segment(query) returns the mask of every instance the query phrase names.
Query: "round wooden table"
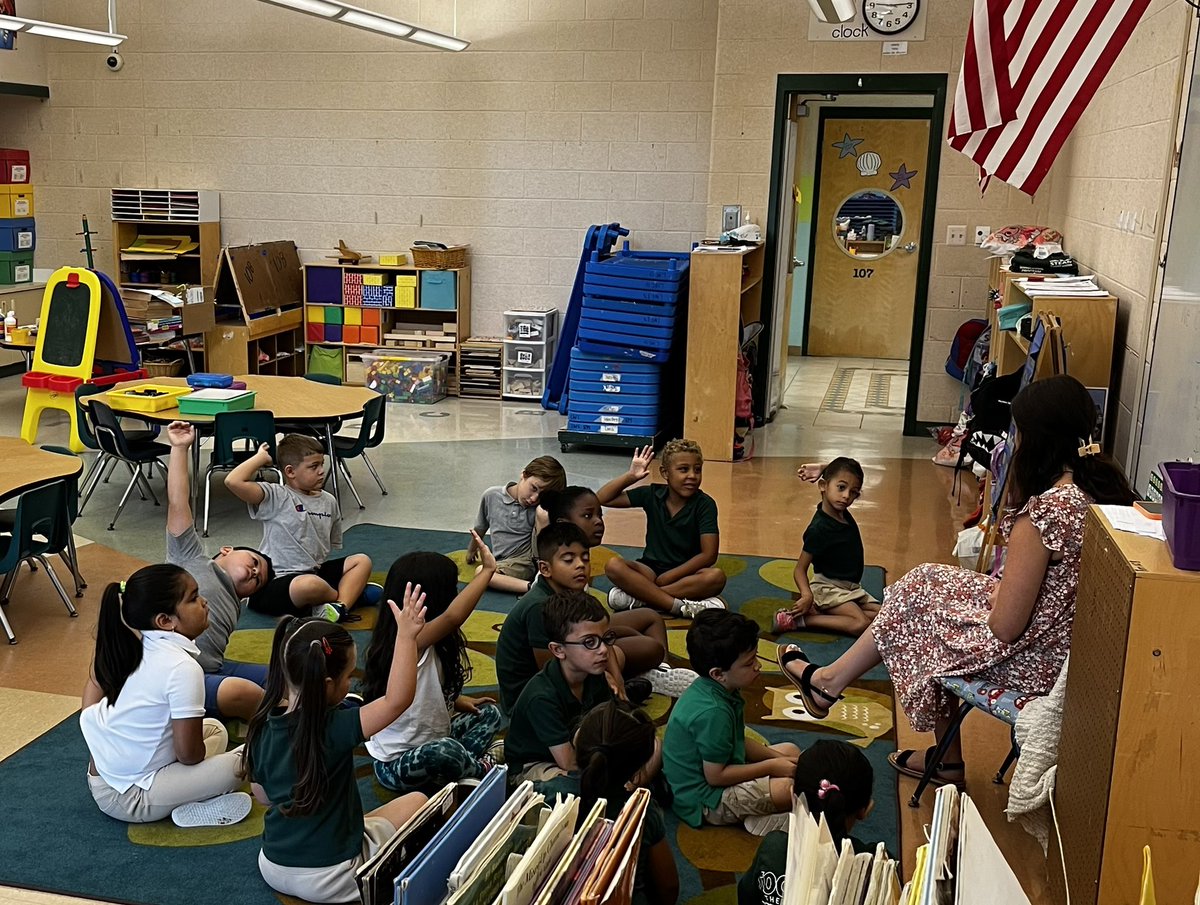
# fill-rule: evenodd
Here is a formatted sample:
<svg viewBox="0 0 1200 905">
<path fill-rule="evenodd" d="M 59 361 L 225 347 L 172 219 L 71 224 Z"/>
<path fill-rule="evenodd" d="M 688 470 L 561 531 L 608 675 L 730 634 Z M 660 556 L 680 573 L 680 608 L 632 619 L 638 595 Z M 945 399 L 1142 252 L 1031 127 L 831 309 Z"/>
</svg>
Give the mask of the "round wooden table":
<svg viewBox="0 0 1200 905">
<path fill-rule="evenodd" d="M 35 447 L 16 437 L 0 437 L 0 459 L 5 465 L 0 471 L 0 501 L 42 485 L 78 474 L 82 469 L 82 462 L 78 457 L 49 452 Z"/>
<path fill-rule="evenodd" d="M 328 455 L 334 456 L 334 430 L 337 423 L 344 419 L 361 415 L 364 405 L 378 394 L 363 387 L 331 385 L 289 376 L 245 375 L 234 377 L 246 384 L 246 388 L 256 393 L 254 410 L 271 412 L 279 422 L 318 424 L 323 427 Z M 178 420 L 200 426 L 213 424 L 214 415 L 181 415 L 177 406 L 155 412 L 120 412 L 127 415 L 154 422 L 167 423 Z M 125 389 L 146 384 L 165 386 L 188 386 L 185 377 L 139 379 L 118 384 L 111 389 Z M 198 441 L 193 444 L 193 480 L 197 479 L 200 472 L 200 452 Z M 332 462 L 328 473 L 333 483 L 332 491 L 336 498 L 339 494 L 337 468 Z M 96 399 L 103 400 L 106 394 L 102 393 L 79 400 L 85 405 Z"/>
</svg>

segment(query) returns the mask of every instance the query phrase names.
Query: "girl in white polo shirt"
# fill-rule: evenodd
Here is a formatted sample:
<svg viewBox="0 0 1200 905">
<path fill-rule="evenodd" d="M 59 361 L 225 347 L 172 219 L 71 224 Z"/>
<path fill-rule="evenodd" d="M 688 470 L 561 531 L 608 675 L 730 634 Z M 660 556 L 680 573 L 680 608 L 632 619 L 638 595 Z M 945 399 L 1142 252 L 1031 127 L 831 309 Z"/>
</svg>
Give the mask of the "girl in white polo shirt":
<svg viewBox="0 0 1200 905">
<path fill-rule="evenodd" d="M 234 823 L 247 815 L 251 799 L 243 792 L 228 794 L 239 786 L 240 749 L 226 753 L 228 734 L 218 721 L 204 718 L 204 677 L 194 640 L 208 626 L 208 607 L 190 573 L 178 566 L 163 564 L 142 568 L 124 582 L 108 584 L 102 597 L 92 672 L 84 692 L 79 723 L 91 755 L 87 776 L 91 794 L 102 812 L 118 820 L 135 823 L 153 822 L 171 815 L 177 824 L 188 826 Z"/>
</svg>

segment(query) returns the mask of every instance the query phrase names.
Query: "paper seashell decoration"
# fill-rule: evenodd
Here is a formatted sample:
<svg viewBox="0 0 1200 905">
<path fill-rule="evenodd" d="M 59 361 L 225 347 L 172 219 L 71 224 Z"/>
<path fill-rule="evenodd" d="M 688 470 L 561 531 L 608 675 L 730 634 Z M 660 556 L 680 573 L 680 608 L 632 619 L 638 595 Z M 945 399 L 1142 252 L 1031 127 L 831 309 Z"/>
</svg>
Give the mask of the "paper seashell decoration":
<svg viewBox="0 0 1200 905">
<path fill-rule="evenodd" d="M 874 152 L 869 151 L 860 155 L 857 159 L 857 167 L 861 176 L 868 177 L 877 175 L 882 164 L 880 156 Z"/>
</svg>

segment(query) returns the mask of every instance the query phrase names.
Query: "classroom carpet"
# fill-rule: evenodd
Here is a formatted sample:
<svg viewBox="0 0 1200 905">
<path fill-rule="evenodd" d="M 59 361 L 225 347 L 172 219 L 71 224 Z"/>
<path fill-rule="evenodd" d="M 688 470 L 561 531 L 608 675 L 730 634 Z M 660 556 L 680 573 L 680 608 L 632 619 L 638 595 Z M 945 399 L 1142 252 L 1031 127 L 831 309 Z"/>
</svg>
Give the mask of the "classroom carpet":
<svg viewBox="0 0 1200 905">
<path fill-rule="evenodd" d="M 83 780 L 88 757 L 75 714 L 0 763 L 0 787 L 6 807 L 0 827 L 0 884 L 142 905 L 233 905 L 299 901 L 275 894 L 261 879 L 256 865 L 264 810 L 256 803 L 248 819 L 232 827 L 179 829 L 168 820 L 148 825 L 124 825 L 99 813 Z M 879 667 L 848 691 L 829 721 L 813 722 L 773 659 L 777 638 L 770 633 L 772 612 L 790 601 L 793 561 L 723 555 L 717 564 L 729 578 L 724 596 L 732 607 L 759 622 L 761 676 L 745 694 L 747 735 L 769 743 L 790 740 L 803 748 L 822 736 L 840 738 L 861 746 L 874 767 L 876 808 L 855 831 L 860 838 L 883 841 L 891 852 L 899 854 L 897 785 L 885 757 L 896 748 L 891 683 Z M 749 867 L 759 840 L 740 829 L 707 827 L 696 831 L 680 823 L 667 811 L 667 830 L 680 872 L 680 905 L 713 905 L 736 902 L 735 881 Z M 361 524 L 346 531 L 343 552 L 371 555 L 379 581 L 397 555 L 416 550 L 442 552 L 458 562 L 462 581 L 473 572 L 465 563 L 465 534 Z M 467 691 L 477 695 L 496 690 L 494 656 L 497 631 L 516 599 L 489 591 L 465 627 L 474 672 Z M 229 645 L 229 660 L 267 662 L 273 621 L 247 611 Z M 849 647 L 849 639 L 818 633 L 795 633 L 784 637 L 802 645 L 817 662 L 829 662 Z M 366 751 L 360 748 L 357 773 L 365 811 L 392 797 L 376 783 Z M 636 549 L 604 546 L 593 550 L 594 593 L 602 597 L 609 588 L 602 565 L 614 555 L 637 555 Z M 686 620 L 668 622 L 671 664 L 686 667 Z M 349 624 L 362 658 L 376 611 L 367 607 L 360 622 Z M 662 731 L 674 702 L 655 694 L 645 706 Z M 880 598 L 885 576 L 880 567 L 868 566 L 863 585 Z M 230 734 L 238 741 L 244 727 L 234 722 Z"/>
</svg>

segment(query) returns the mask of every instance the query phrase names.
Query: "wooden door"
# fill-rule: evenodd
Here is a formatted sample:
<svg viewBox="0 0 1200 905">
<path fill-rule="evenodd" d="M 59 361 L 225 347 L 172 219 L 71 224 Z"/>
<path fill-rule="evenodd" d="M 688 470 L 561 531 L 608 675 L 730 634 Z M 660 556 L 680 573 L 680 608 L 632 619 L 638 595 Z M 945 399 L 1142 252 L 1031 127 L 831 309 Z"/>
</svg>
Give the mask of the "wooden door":
<svg viewBox="0 0 1200 905">
<path fill-rule="evenodd" d="M 823 120 L 820 139 L 817 212 L 813 223 L 812 285 L 807 350 L 810 355 L 889 359 L 908 359 L 918 272 L 918 244 L 921 235 L 930 125 L 927 119 L 842 118 L 830 116 Z"/>
</svg>

